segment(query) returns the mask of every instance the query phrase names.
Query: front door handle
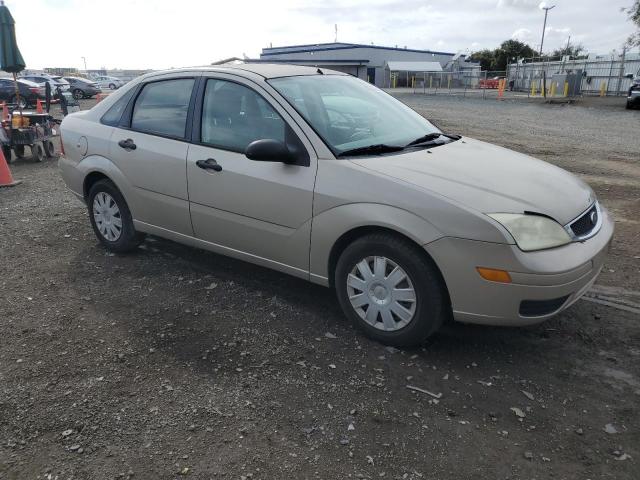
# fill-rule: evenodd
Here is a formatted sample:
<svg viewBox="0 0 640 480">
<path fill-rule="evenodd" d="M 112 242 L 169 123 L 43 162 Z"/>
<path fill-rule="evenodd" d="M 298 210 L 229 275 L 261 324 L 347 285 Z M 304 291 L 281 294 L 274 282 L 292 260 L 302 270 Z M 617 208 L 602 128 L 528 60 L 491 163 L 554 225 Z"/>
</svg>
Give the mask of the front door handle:
<svg viewBox="0 0 640 480">
<path fill-rule="evenodd" d="M 133 150 L 135 150 L 137 147 L 133 140 L 129 138 L 129 139 L 119 141 L 118 144 L 120 147 L 128 151 Z"/>
<path fill-rule="evenodd" d="M 208 158 L 210 159 L 196 161 L 196 165 L 200 168 L 207 170 L 212 170 L 216 172 L 218 172 L 222 171 L 222 166 L 217 163 L 215 159 L 211 158 Z"/>
</svg>

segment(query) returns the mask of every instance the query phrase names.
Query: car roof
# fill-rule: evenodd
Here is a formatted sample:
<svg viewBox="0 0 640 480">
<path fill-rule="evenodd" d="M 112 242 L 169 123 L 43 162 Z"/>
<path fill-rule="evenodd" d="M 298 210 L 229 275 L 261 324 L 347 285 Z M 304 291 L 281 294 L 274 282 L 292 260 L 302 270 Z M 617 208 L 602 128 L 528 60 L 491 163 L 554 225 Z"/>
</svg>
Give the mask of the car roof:
<svg viewBox="0 0 640 480">
<path fill-rule="evenodd" d="M 22 83 L 26 85 L 33 86 L 38 86 L 39 88 L 39 84 L 25 78 L 18 78 L 17 80 Z M 10 80 L 12 79 L 7 79 Z"/>
<path fill-rule="evenodd" d="M 349 75 L 345 73 L 315 66 L 305 66 L 286 64 L 260 63 L 243 63 L 245 64 L 221 65 L 187 68 L 153 72 L 148 76 L 154 76 L 160 74 L 164 74 L 185 72 L 225 72 L 243 75 L 244 72 L 256 74 L 267 79 L 273 78 L 293 76 L 318 75 L 320 73 L 332 75 Z"/>
<path fill-rule="evenodd" d="M 66 80 L 74 80 L 88 82 L 92 82 L 92 80 L 80 77 L 68 76 L 66 77 L 62 77 Z"/>
</svg>

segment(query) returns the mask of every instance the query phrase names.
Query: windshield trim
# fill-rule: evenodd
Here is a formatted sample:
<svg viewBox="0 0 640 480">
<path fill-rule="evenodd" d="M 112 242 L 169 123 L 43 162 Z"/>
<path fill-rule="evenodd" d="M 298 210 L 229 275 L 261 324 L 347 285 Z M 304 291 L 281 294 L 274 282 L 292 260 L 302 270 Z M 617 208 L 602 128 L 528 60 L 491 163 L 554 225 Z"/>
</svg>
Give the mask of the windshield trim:
<svg viewBox="0 0 640 480">
<path fill-rule="evenodd" d="M 349 156 L 340 157 L 342 152 L 338 150 L 326 140 L 295 105 L 270 82 L 276 80 L 295 77 L 312 77 L 323 76 L 320 74 L 303 74 L 301 75 L 296 75 L 275 77 L 266 79 L 265 80 L 274 91 L 300 116 L 305 123 L 331 152 L 336 160 L 342 160 L 349 159 Z M 346 77 L 352 78 L 370 85 L 372 85 L 358 77 L 340 72 L 335 74 L 322 74 L 327 76 Z M 373 85 L 378 91 L 399 102 L 414 112 L 422 117 L 418 112 L 409 106 L 400 101 L 392 95 L 382 89 L 378 88 Z M 423 118 L 432 125 L 436 132 L 443 133 L 438 127 L 425 117 Z M 394 152 L 383 153 L 385 156 L 390 155 L 397 155 L 403 153 L 404 149 Z M 369 156 L 378 156 L 381 154 L 372 154 Z M 365 158 L 363 154 L 360 158 Z"/>
</svg>

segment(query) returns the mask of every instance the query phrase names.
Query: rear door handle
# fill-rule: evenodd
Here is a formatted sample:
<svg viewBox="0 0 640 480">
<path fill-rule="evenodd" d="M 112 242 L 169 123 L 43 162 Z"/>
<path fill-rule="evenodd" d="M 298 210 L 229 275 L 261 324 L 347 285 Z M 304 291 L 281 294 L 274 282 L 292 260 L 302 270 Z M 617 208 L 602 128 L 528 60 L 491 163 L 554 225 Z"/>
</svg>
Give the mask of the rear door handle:
<svg viewBox="0 0 640 480">
<path fill-rule="evenodd" d="M 118 143 L 119 146 L 124 149 L 128 151 L 133 150 L 135 150 L 137 147 L 133 140 L 131 139 L 127 139 L 125 140 L 120 140 Z"/>
<path fill-rule="evenodd" d="M 217 163 L 215 159 L 211 158 L 208 158 L 210 159 L 196 161 L 196 165 L 200 168 L 207 170 L 212 170 L 216 172 L 218 172 L 222 171 L 222 166 Z"/>
</svg>

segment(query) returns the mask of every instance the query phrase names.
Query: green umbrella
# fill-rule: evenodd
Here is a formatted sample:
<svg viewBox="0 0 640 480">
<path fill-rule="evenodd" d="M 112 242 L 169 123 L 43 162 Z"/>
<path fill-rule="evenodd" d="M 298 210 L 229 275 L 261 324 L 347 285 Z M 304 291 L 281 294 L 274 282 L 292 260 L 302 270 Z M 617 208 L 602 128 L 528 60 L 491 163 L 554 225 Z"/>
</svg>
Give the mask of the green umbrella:
<svg viewBox="0 0 640 480">
<path fill-rule="evenodd" d="M 4 5 L 4 1 L 0 1 L 0 69 L 7 72 L 16 73 L 25 69 L 25 62 L 18 48 L 15 33 L 15 22 L 8 8 Z"/>
<path fill-rule="evenodd" d="M 13 73 L 18 104 L 20 104 L 19 91 L 16 79 L 16 73 L 21 71 L 26 67 L 25 62 L 18 48 L 15 33 L 15 22 L 8 8 L 4 5 L 4 1 L 0 1 L 0 69 L 9 73 Z"/>
</svg>

